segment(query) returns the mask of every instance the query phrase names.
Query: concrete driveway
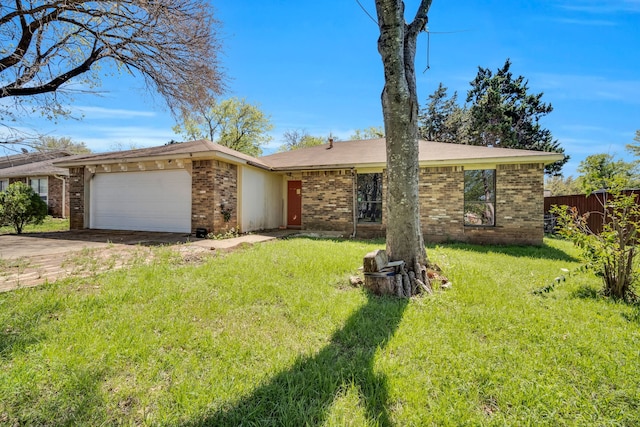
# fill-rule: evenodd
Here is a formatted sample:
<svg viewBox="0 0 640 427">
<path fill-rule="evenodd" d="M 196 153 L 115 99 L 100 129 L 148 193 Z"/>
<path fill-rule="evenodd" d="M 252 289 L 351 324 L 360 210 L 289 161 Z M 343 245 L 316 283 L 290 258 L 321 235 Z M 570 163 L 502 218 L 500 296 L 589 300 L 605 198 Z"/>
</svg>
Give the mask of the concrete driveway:
<svg viewBox="0 0 640 427">
<path fill-rule="evenodd" d="M 276 231 L 271 233 L 243 235 L 236 238 L 222 240 L 198 239 L 188 234 L 126 231 L 96 230 L 80 230 L 48 233 L 30 233 L 19 235 L 0 235 L 0 292 L 10 291 L 21 287 L 31 287 L 69 276 L 84 277 L 110 270 L 126 267 L 135 259 L 151 260 L 153 256 L 151 246 L 169 245 L 182 255 L 183 259 L 198 260 L 215 250 L 228 250 L 243 244 L 251 244 L 271 240 L 292 234 L 290 230 Z"/>
<path fill-rule="evenodd" d="M 78 230 L 70 231 L 43 233 L 28 233 L 20 235 L 0 235 L 0 259 L 16 259 L 24 257 L 33 257 L 78 251 L 87 248 L 111 247 L 115 245 L 141 246 L 155 246 L 165 244 L 172 244 L 183 243 L 193 240 L 200 240 L 183 233 L 168 233 L 125 231 L 97 230 Z"/>
</svg>

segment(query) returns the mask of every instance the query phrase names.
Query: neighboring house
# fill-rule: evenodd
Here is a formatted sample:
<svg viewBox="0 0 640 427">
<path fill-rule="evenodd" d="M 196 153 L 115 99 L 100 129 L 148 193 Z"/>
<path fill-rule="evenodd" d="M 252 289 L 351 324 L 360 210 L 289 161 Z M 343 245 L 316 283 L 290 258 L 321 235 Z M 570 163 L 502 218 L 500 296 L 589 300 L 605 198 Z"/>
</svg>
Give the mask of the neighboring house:
<svg viewBox="0 0 640 427">
<path fill-rule="evenodd" d="M 205 140 L 121 152 L 77 156 L 56 162 L 57 166 L 70 168 L 71 229 L 93 228 L 181 232 L 190 233 L 199 228 L 216 233 L 234 227 L 244 232 L 276 228 L 280 226 L 316 231 L 336 231 L 345 236 L 373 237 L 385 235 L 386 153 L 384 138 L 372 140 L 338 142 L 255 158 Z M 482 243 L 518 244 L 541 244 L 543 236 L 543 187 L 544 165 L 562 159 L 562 154 L 420 141 L 420 202 L 424 240 L 432 242 L 452 240 Z"/>
<path fill-rule="evenodd" d="M 47 152 L 24 153 L 10 156 L 0 157 L 0 191 L 4 191 L 10 184 L 19 181 L 23 182 L 31 186 L 47 204 L 49 214 L 55 217 L 65 218 L 69 215 L 68 169 L 54 166 L 52 162 L 71 155 L 65 151 Z"/>
</svg>

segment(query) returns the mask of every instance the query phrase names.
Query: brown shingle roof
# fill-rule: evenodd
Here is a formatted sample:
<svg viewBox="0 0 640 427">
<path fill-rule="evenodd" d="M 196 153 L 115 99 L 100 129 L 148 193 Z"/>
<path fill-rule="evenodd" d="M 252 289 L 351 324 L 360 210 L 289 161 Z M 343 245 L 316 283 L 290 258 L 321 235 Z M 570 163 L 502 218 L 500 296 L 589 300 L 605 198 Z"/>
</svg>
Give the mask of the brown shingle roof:
<svg viewBox="0 0 640 427">
<path fill-rule="evenodd" d="M 30 152 L 11 155 L 0 155 L 0 169 L 9 168 L 22 165 L 29 163 L 39 162 L 45 160 L 62 158 L 70 155 L 69 152 L 62 150 L 54 150 L 56 151 Z"/>
<path fill-rule="evenodd" d="M 386 163 L 386 155 L 385 138 L 381 139 L 335 142 L 332 148 L 327 144 L 284 152 L 255 158 L 207 140 L 200 140 L 140 149 L 97 154 L 90 154 L 74 156 L 55 162 L 57 166 L 68 167 L 111 163 L 178 158 L 191 158 L 195 159 L 220 158 L 239 163 L 245 163 L 262 168 L 283 171 L 292 170 L 342 168 L 359 167 L 383 167 Z M 421 140 L 419 160 L 422 166 L 442 166 L 499 163 L 552 163 L 563 158 L 561 154 L 535 151 L 475 146 L 427 141 Z"/>
<path fill-rule="evenodd" d="M 269 167 L 258 159 L 253 157 L 207 140 L 197 140 L 188 142 L 138 149 L 97 154 L 91 154 L 75 156 L 60 161 L 56 163 L 59 166 L 68 167 L 86 165 L 95 165 L 105 163 L 114 163 L 130 161 L 156 160 L 165 159 L 192 158 L 200 159 L 205 158 L 224 158 L 233 162 L 246 163 L 252 164 L 259 167 L 267 168 Z"/>
<path fill-rule="evenodd" d="M 260 160 L 277 170 L 323 169 L 331 168 L 358 167 L 379 167 L 386 164 L 386 153 L 385 138 L 378 139 L 338 142 L 334 142 L 332 148 L 327 144 L 284 152 L 261 157 Z M 475 146 L 419 140 L 419 161 L 422 166 L 466 165 L 486 163 L 552 163 L 563 158 L 562 154 L 535 151 Z"/>
<path fill-rule="evenodd" d="M 68 169 L 57 167 L 52 164 L 55 161 L 60 159 L 58 158 L 24 164 L 17 166 L 0 169 L 0 179 L 7 178 L 14 178 L 57 175 L 66 176 L 70 175 Z"/>
</svg>

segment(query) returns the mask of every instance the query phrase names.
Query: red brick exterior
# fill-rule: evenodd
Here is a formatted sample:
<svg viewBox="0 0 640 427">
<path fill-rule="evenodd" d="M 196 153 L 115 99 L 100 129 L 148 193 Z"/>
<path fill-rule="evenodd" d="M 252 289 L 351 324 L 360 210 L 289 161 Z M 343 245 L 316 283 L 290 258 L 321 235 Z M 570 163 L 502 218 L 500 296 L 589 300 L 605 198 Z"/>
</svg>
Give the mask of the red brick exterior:
<svg viewBox="0 0 640 427">
<path fill-rule="evenodd" d="M 68 195 L 69 187 L 69 181 L 68 177 L 64 177 L 64 181 L 52 176 L 48 176 L 48 200 L 49 214 L 55 217 L 67 217 L 69 213 L 69 199 Z M 63 197 L 63 191 L 67 193 Z"/>
<path fill-rule="evenodd" d="M 203 228 L 212 233 L 221 233 L 232 228 L 237 228 L 238 174 L 237 166 L 227 163 L 214 160 L 193 161 L 192 170 L 192 233 L 198 228 Z M 228 223 L 224 218 L 223 208 L 232 214 Z"/>
<path fill-rule="evenodd" d="M 69 196 L 68 198 L 69 208 L 70 230 L 78 230 L 86 228 L 84 221 L 85 215 L 85 170 L 82 166 L 78 168 L 70 168 L 68 181 L 69 183 Z"/>
</svg>

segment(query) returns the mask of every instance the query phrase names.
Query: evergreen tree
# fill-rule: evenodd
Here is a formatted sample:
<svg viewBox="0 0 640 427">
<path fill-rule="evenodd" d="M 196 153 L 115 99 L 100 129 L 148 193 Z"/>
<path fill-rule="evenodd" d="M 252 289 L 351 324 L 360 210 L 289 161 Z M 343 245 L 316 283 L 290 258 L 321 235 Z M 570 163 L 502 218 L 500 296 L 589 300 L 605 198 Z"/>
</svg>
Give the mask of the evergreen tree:
<svg viewBox="0 0 640 427">
<path fill-rule="evenodd" d="M 451 97 L 447 98 L 447 88 L 441 82 L 435 92 L 428 97 L 429 101 L 426 107 L 420 110 L 419 119 L 419 137 L 430 141 L 447 142 L 460 142 L 465 138 L 464 131 L 466 129 L 467 115 L 467 110 L 459 106 L 457 102 L 457 91 Z"/>
<path fill-rule="evenodd" d="M 511 63 L 508 58 L 503 67 L 499 68 L 495 74 L 489 69 L 480 67 L 467 95 L 467 103 L 470 103 L 469 112 L 470 119 L 469 128 L 469 143 L 473 145 L 489 146 L 551 152 L 564 153 L 564 149 L 560 147 L 559 142 L 554 138 L 549 130 L 541 126 L 540 119 L 553 111 L 552 105 L 542 102 L 543 93 L 535 94 L 529 93 L 528 81 L 522 76 L 514 77 L 510 71 Z M 558 176 L 563 165 L 569 160 L 566 155 L 564 160 L 546 166 L 546 173 Z"/>
<path fill-rule="evenodd" d="M 458 105 L 456 92 L 449 98 L 447 94 L 447 88 L 441 83 L 433 94 L 429 95 L 427 106 L 420 111 L 419 120 L 420 137 L 429 140 L 462 144 L 490 146 L 562 153 L 564 155 L 564 150 L 552 135 L 551 131 L 541 126 L 540 119 L 553 111 L 552 105 L 542 102 L 542 93 L 530 94 L 527 80 L 522 76 L 514 77 L 510 70 L 511 62 L 507 59 L 504 66 L 494 74 L 491 70 L 479 67 L 477 76 L 470 82 L 471 86 L 464 106 Z M 546 174 L 553 176 L 560 175 L 562 166 L 568 161 L 569 156 L 565 156 L 564 160 L 546 166 Z"/>
</svg>

